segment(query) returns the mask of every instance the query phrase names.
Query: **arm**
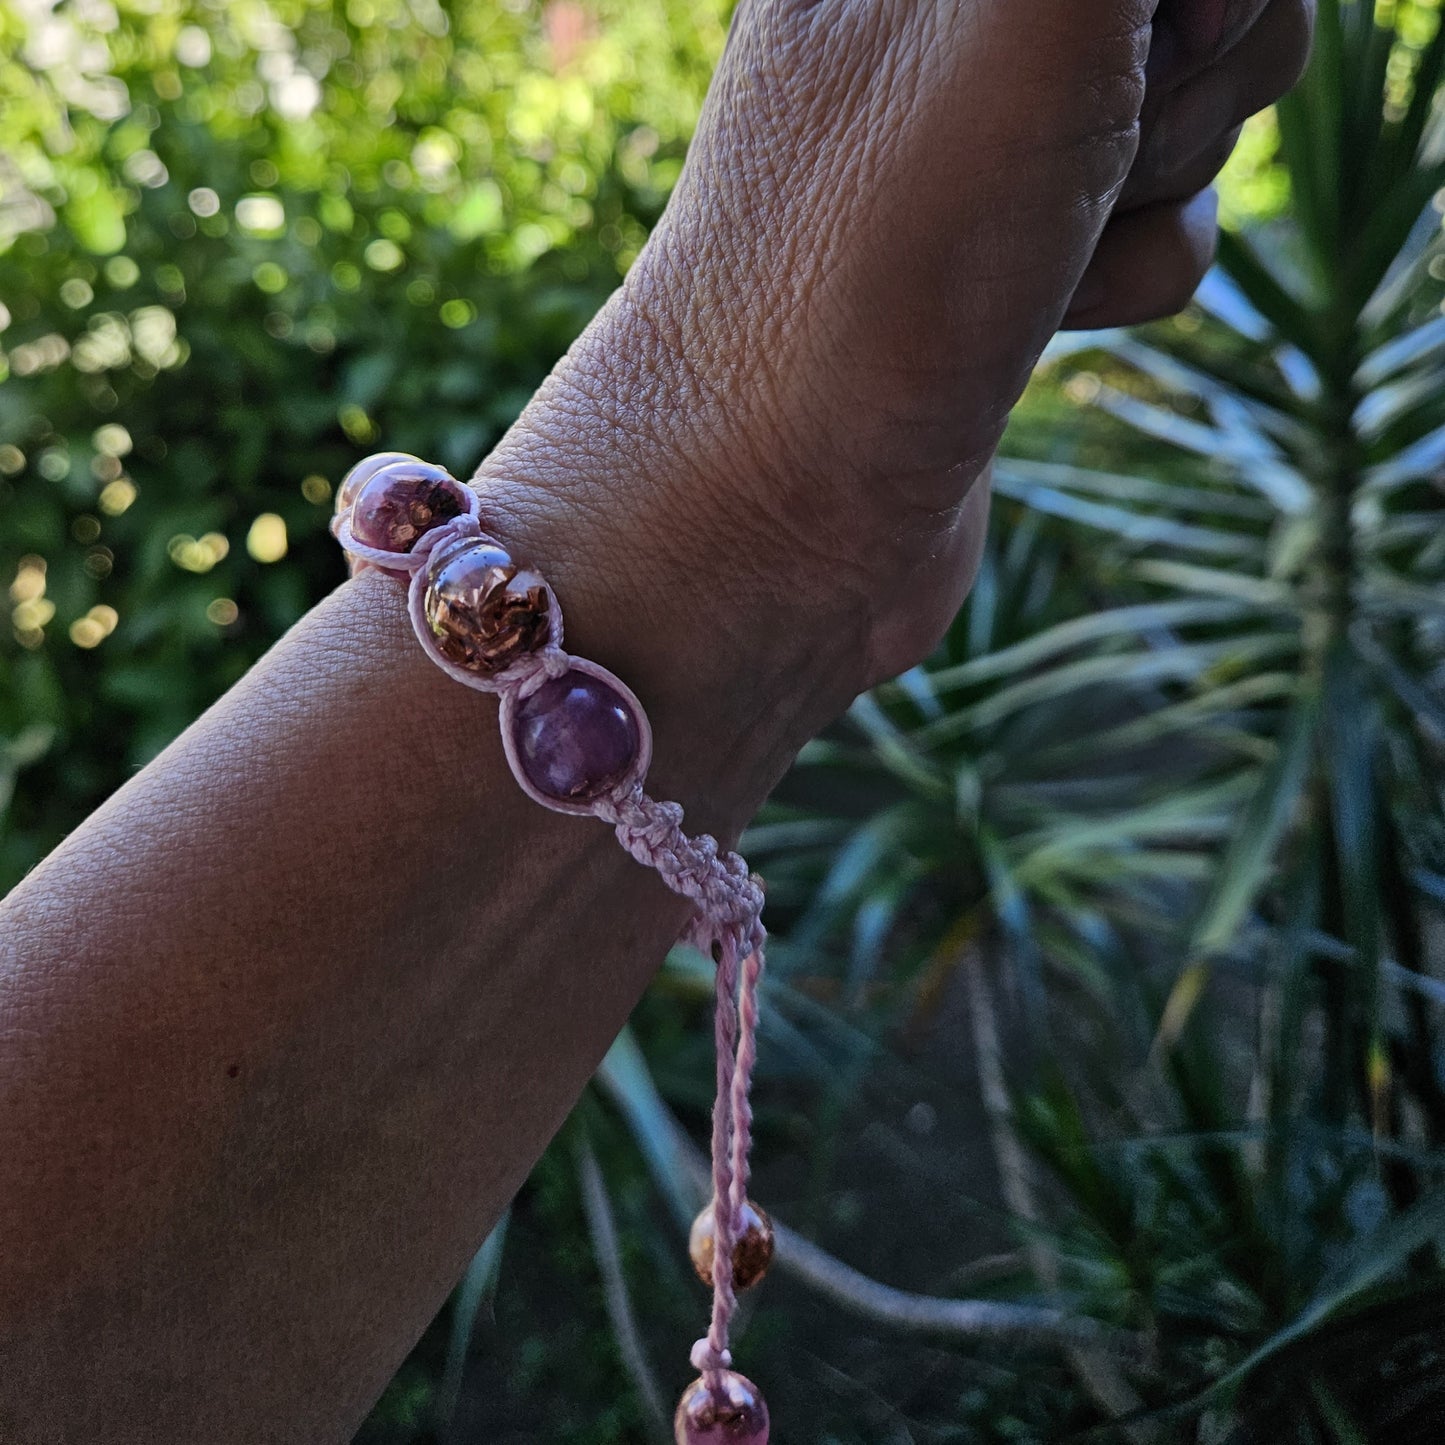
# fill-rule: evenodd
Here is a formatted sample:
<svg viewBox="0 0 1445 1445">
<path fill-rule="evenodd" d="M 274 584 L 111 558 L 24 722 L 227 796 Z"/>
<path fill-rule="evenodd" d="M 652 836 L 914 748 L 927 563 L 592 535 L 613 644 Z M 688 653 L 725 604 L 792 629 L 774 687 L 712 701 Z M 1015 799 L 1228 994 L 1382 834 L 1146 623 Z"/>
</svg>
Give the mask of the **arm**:
<svg viewBox="0 0 1445 1445">
<path fill-rule="evenodd" d="M 423 659 L 403 615 L 401 588 L 373 573 L 346 585 L 286 637 L 245 680 L 98 813 L 6 900 L 0 918 L 4 1003 L 0 1082 L 6 1163 L 0 1199 L 3 1436 L 29 1439 L 55 1405 L 55 1371 L 83 1380 L 75 1355 L 111 1360 L 79 1419 L 106 1419 L 116 1438 L 234 1439 L 331 1437 L 365 1411 L 561 1122 L 687 916 L 686 910 L 599 825 L 546 812 L 518 791 L 501 756 L 494 701 L 456 686 Z M 647 437 L 646 410 L 628 404 L 666 364 L 614 310 L 565 364 L 496 458 L 487 492 L 493 528 L 552 579 L 569 614 L 571 646 L 614 667 L 647 697 L 657 734 L 656 787 L 688 805 L 691 824 L 732 836 L 804 738 L 845 698 L 858 640 L 809 625 L 778 634 L 700 571 L 701 549 L 685 537 L 618 532 L 577 494 L 651 495 L 690 464 Z"/>
<path fill-rule="evenodd" d="M 592 822 L 546 813 L 516 790 L 502 760 L 492 701 L 446 681 L 409 639 L 398 589 L 371 575 L 342 587 L 0 905 L 0 1322 L 0 1434 L 29 1441 L 341 1439 L 353 1428 L 552 1135 L 685 919 L 685 908 Z M 560 366 L 481 474 L 490 531 L 557 587 L 574 650 L 615 670 L 646 704 L 657 736 L 651 791 L 683 802 L 691 825 L 732 837 L 803 742 L 866 685 L 927 653 L 968 585 L 987 503 L 975 482 L 1031 364 L 1099 242 L 1136 146 L 1149 6 L 1009 0 L 947 23 L 943 8 L 874 6 L 824 7 L 744 4 L 674 203 L 627 284 Z M 1208 251 L 1183 221 L 1165 235 L 1157 310 L 1193 281 Z"/>
</svg>

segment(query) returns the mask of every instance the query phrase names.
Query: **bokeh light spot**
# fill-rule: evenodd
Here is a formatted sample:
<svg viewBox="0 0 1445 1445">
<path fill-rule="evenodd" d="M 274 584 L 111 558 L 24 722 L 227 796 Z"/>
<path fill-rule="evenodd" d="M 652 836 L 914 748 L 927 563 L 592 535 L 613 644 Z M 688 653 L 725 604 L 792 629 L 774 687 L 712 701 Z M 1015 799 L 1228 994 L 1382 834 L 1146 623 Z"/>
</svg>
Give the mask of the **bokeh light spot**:
<svg viewBox="0 0 1445 1445">
<path fill-rule="evenodd" d="M 98 497 L 98 504 L 101 511 L 110 516 L 118 516 L 125 512 L 137 498 L 137 488 L 129 478 L 120 477 L 104 486 Z"/>
<path fill-rule="evenodd" d="M 133 450 L 133 440 L 127 428 L 117 423 L 108 423 L 95 430 L 92 436 L 92 445 L 98 453 L 119 458 L 127 455 Z"/>
<path fill-rule="evenodd" d="M 59 289 L 59 296 L 63 303 L 72 309 L 80 309 L 90 304 L 94 297 L 93 289 L 88 282 L 78 277 L 71 277 L 62 283 Z"/>
<path fill-rule="evenodd" d="M 476 317 L 476 309 L 473 303 L 461 298 L 454 298 L 442 304 L 439 312 L 441 321 L 449 328 L 458 329 L 470 324 Z"/>
<path fill-rule="evenodd" d="M 210 38 L 206 31 L 198 26 L 189 25 L 183 27 L 177 34 L 174 49 L 175 58 L 182 64 L 192 68 L 198 68 L 207 64 L 211 58 L 212 48 Z"/>
<path fill-rule="evenodd" d="M 244 197 L 236 204 L 235 212 L 238 225 L 250 235 L 273 236 L 281 233 L 285 226 L 285 210 L 279 199 L 273 195 L 257 194 Z"/>
<path fill-rule="evenodd" d="M 140 274 L 140 268 L 134 260 L 127 256 L 113 256 L 105 263 L 104 272 L 106 279 L 113 288 L 120 289 L 128 289 L 138 281 Z"/>
<path fill-rule="evenodd" d="M 288 540 L 285 520 L 277 514 L 268 512 L 258 515 L 251 524 L 246 541 L 246 548 L 250 556 L 258 562 L 265 564 L 275 563 L 286 555 L 288 548 Z"/>
<path fill-rule="evenodd" d="M 364 253 L 367 264 L 375 270 L 384 271 L 393 271 L 404 263 L 404 254 L 396 243 L 383 237 L 368 244 Z"/>
</svg>

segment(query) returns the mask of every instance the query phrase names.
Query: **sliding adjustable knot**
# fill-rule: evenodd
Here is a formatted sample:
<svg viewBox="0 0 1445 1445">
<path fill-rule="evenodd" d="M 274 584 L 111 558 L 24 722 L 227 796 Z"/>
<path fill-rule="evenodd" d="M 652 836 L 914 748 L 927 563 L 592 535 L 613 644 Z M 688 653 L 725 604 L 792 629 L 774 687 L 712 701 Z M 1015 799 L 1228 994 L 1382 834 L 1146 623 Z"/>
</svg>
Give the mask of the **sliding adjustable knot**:
<svg viewBox="0 0 1445 1445">
<path fill-rule="evenodd" d="M 678 1445 L 767 1445 L 767 1410 L 753 1384 L 732 1371 L 728 1334 L 739 1288 L 759 1277 L 773 1244 L 771 1226 L 746 1196 L 752 1118 L 748 1092 L 756 1050 L 757 993 L 763 965 L 762 886 L 738 854 L 723 850 L 711 835 L 688 835 L 681 806 L 649 797 L 644 786 L 652 751 L 651 728 L 638 698 L 611 671 L 564 651 L 561 607 L 545 578 L 521 566 L 484 530 L 480 497 L 441 468 L 402 453 L 382 453 L 356 466 L 338 488 L 333 533 L 349 555 L 353 573 L 374 569 L 405 584 L 411 625 L 430 660 L 458 683 L 499 696 L 502 743 L 516 781 L 532 799 L 557 812 L 595 816 L 611 825 L 623 848 L 696 906 L 684 938 L 716 961 L 717 1090 L 713 1118 L 713 1191 L 702 1245 L 694 1226 L 694 1259 L 705 1245 L 714 1298 L 709 1334 L 693 1348 L 692 1363 L 703 1373 L 682 1398 L 674 1424 Z"/>
</svg>

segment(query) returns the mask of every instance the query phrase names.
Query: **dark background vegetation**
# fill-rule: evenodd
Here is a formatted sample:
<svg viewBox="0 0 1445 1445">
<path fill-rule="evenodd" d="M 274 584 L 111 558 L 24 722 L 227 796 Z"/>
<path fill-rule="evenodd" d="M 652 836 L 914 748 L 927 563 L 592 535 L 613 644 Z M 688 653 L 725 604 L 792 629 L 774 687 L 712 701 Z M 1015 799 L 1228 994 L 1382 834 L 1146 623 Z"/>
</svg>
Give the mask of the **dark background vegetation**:
<svg viewBox="0 0 1445 1445">
<path fill-rule="evenodd" d="M 1436 4 L 1321 0 L 1318 55 L 1299 93 L 1251 128 L 1226 180 L 1222 262 L 1183 317 L 1137 334 L 1075 337 L 1049 355 L 1011 430 L 981 582 L 935 659 L 865 699 L 805 755 L 747 841 L 777 928 L 759 1075 L 759 1197 L 789 1228 L 773 1276 L 749 1306 L 738 1358 L 767 1389 L 779 1441 L 838 1444 L 1017 1440 L 1400 1441 L 1443 1439 L 1439 1175 L 1445 1156 L 1442 762 L 1445 380 L 1445 125 L 1435 100 L 1445 48 Z M 0 587 L 0 890 L 10 886 L 343 576 L 325 529 L 335 482 L 367 450 L 399 447 L 469 471 L 627 268 L 675 179 L 727 18 L 723 4 L 244 0 L 240 4 L 0 1 Z M 660 1441 L 706 1303 L 684 1260 L 710 1092 L 707 969 L 678 951 L 510 1213 L 362 1430 L 363 1441 Z"/>
</svg>

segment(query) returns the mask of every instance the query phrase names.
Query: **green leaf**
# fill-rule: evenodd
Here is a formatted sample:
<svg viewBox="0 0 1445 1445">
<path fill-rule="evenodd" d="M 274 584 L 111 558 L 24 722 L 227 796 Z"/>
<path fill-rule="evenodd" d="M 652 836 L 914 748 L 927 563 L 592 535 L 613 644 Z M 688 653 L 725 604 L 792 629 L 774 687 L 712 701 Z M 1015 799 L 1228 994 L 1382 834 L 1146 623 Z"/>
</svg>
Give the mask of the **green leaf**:
<svg viewBox="0 0 1445 1445">
<path fill-rule="evenodd" d="M 933 685 L 939 692 L 956 689 L 1015 674 L 1090 643 L 1123 636 L 1134 637 L 1148 633 L 1167 633 L 1175 627 L 1234 620 L 1246 614 L 1245 603 L 1236 599 L 1183 599 L 1115 608 L 1061 622 L 1022 642 L 948 668 L 940 668 L 932 674 Z"/>
<path fill-rule="evenodd" d="M 1291 607 L 1293 599 L 1289 588 L 1277 581 L 1219 569 L 1161 559 L 1141 559 L 1133 564 L 1132 573 L 1140 579 L 1188 591 L 1221 597 L 1235 598 L 1263 609 L 1286 610 Z"/>
<path fill-rule="evenodd" d="M 1275 869 L 1278 845 L 1296 816 L 1314 747 L 1319 711 L 1318 695 L 1309 689 L 1299 695 L 1286 722 L 1274 762 L 1265 771 L 1225 855 L 1213 888 L 1191 932 L 1190 954 L 1205 959 L 1226 949 Z"/>
<path fill-rule="evenodd" d="M 1001 466 L 995 470 L 994 488 L 997 494 L 1014 497 L 1041 512 L 1107 532 L 1133 546 L 1161 546 L 1218 557 L 1258 557 L 1261 545 L 1257 536 L 1178 522 L 1169 517 L 1137 512 L 1077 498 L 1030 481 L 1015 469 Z"/>
<path fill-rule="evenodd" d="M 1377 712 L 1354 651 L 1344 642 L 1335 647 L 1327 660 L 1324 681 L 1321 737 L 1327 752 L 1324 771 L 1329 792 L 1345 934 L 1355 951 L 1356 979 L 1354 992 L 1372 1021 L 1378 1005 L 1378 974 L 1381 954 L 1380 881 L 1378 869 L 1381 801 L 1376 774 L 1380 744 Z"/>
<path fill-rule="evenodd" d="M 1395 174 L 1402 174 L 1416 164 L 1421 141 L 1435 106 L 1445 60 L 1445 24 L 1441 24 L 1441 16 L 1438 6 L 1435 11 L 1435 31 L 1418 61 L 1412 83 L 1412 94 L 1406 113 L 1388 137 L 1391 167 Z"/>
<path fill-rule="evenodd" d="M 1064 664 L 1008 686 L 977 703 L 960 708 L 933 723 L 918 728 L 912 736 L 920 744 L 934 745 L 972 732 L 998 726 L 1025 708 L 1059 702 L 1093 687 L 1132 691 L 1166 682 L 1198 683 L 1217 669 L 1226 673 L 1248 669 L 1270 658 L 1293 653 L 1298 639 L 1291 633 L 1261 632 L 1226 640 L 1191 643 L 1178 642 L 1167 648 L 1108 654 Z"/>
<path fill-rule="evenodd" d="M 1242 1385 L 1264 1365 L 1287 1348 L 1304 1340 L 1328 1321 L 1366 1300 L 1370 1291 L 1405 1267 L 1418 1250 L 1445 1241 L 1445 1193 L 1436 1192 L 1427 1196 L 1401 1214 L 1390 1219 L 1356 1248 L 1352 1255 L 1331 1277 L 1327 1277 L 1308 1305 L 1209 1388 L 1180 1407 L 1178 1414 L 1193 1414 L 1206 1407 L 1232 1399 Z"/>
<path fill-rule="evenodd" d="M 1376 387 L 1399 371 L 1445 352 L 1445 316 L 1436 316 L 1422 325 L 1409 329 L 1379 346 L 1365 357 L 1355 372 L 1355 381 L 1360 388 L 1369 389 Z"/>
<path fill-rule="evenodd" d="M 579 1131 L 576 1151 L 580 1189 L 589 1233 L 604 1288 L 604 1299 L 621 1361 L 646 1410 L 650 1435 L 661 1445 L 671 1438 L 661 1393 L 642 1341 L 625 1276 L 616 1222 L 601 1169 L 584 1131 Z"/>
<path fill-rule="evenodd" d="M 1232 231 L 1222 231 L 1218 238 L 1218 263 L 1257 311 L 1271 323 L 1280 336 L 1290 341 L 1312 358 L 1319 344 L 1318 324 L 1310 313 L 1260 261 L 1250 243 Z"/>
<path fill-rule="evenodd" d="M 1256 496 L 1245 494 L 1232 487 L 1191 486 L 1172 479 L 1162 481 L 1148 476 L 1107 472 L 1092 468 L 1008 457 L 997 464 L 1019 487 L 1036 484 L 1056 490 L 1102 496 L 1113 502 L 1134 503 L 1166 513 L 1235 517 L 1255 522 L 1267 521 L 1276 513 L 1274 508 Z"/>
<path fill-rule="evenodd" d="M 1310 1379 L 1310 1393 L 1336 1445 L 1369 1445 L 1367 1438 L 1349 1416 L 1333 1391 L 1318 1376 Z"/>
<path fill-rule="evenodd" d="M 493 1290 L 499 1275 L 510 1212 L 507 1211 L 486 1238 L 470 1263 L 452 1300 L 445 1365 L 433 1404 L 438 1433 L 444 1439 L 449 1439 L 464 1376 L 476 1319 L 482 1303 Z"/>
<path fill-rule="evenodd" d="M 682 1232 L 688 1231 L 700 1205 L 699 1191 L 689 1187 L 691 1176 L 678 1126 L 663 1101 L 630 1027 L 623 1028 L 599 1067 L 596 1080 L 623 1115 Z"/>
</svg>

